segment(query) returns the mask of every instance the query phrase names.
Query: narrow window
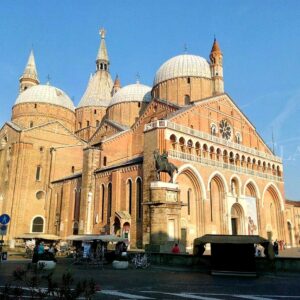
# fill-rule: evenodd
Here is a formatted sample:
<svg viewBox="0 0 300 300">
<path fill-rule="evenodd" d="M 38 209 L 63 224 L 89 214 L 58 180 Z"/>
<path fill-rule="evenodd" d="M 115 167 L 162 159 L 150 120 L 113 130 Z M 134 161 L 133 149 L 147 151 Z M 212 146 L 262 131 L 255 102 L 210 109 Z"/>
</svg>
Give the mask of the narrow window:
<svg viewBox="0 0 300 300">
<path fill-rule="evenodd" d="M 187 192 L 187 199 L 188 211 L 188 215 L 190 215 L 190 196 L 191 192 L 190 188 Z"/>
<path fill-rule="evenodd" d="M 87 121 L 87 128 L 90 124 L 89 121 Z"/>
<path fill-rule="evenodd" d="M 102 197 L 101 202 L 102 206 L 101 210 L 102 208 L 101 213 L 101 219 L 103 222 L 104 218 L 104 209 L 105 193 L 105 187 L 102 183 Z"/>
<path fill-rule="evenodd" d="M 130 215 L 132 211 L 132 181 L 130 180 L 129 179 L 127 184 L 128 188 L 128 209 Z"/>
<path fill-rule="evenodd" d="M 30 121 L 30 128 L 34 127 L 33 126 L 33 121 Z"/>
<path fill-rule="evenodd" d="M 190 77 L 187 78 L 187 83 L 190 84 Z"/>
<path fill-rule="evenodd" d="M 142 217 L 142 182 L 140 178 L 138 178 L 136 182 L 136 198 L 137 214 L 137 218 L 139 221 Z"/>
<path fill-rule="evenodd" d="M 138 103 L 138 107 L 140 108 L 141 107 L 141 103 L 139 101 Z"/>
<path fill-rule="evenodd" d="M 41 165 L 37 166 L 36 171 L 36 181 L 40 181 L 41 179 L 41 166 L 39 166 Z"/>
<path fill-rule="evenodd" d="M 98 120 L 96 120 L 96 127 L 99 127 L 100 123 L 100 121 Z"/>
<path fill-rule="evenodd" d="M 34 104 L 34 108 L 37 108 L 37 104 Z"/>
<path fill-rule="evenodd" d="M 105 155 L 103 158 L 103 166 L 106 166 L 107 164 L 107 157 Z"/>
<path fill-rule="evenodd" d="M 73 174 L 75 172 L 75 168 L 76 167 L 72 166 L 71 171 Z"/>
<path fill-rule="evenodd" d="M 107 223 L 110 223 L 110 219 L 112 211 L 112 185 L 113 184 L 109 183 L 108 188 L 108 201 L 107 216 Z"/>
<path fill-rule="evenodd" d="M 95 108 L 94 113 L 95 114 L 97 114 L 97 110 Z"/>
<path fill-rule="evenodd" d="M 82 127 L 82 123 L 80 121 L 79 123 L 79 129 L 83 128 Z"/>
<path fill-rule="evenodd" d="M 190 103 L 190 96 L 189 95 L 185 95 L 184 97 L 184 101 L 185 105 L 191 104 Z"/>
</svg>

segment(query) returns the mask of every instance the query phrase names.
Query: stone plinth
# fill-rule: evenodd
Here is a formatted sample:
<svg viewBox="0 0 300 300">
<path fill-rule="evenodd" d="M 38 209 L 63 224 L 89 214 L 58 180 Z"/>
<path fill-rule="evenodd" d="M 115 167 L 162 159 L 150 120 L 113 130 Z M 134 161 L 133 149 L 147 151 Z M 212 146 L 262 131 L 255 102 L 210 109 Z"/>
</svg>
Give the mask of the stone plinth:
<svg viewBox="0 0 300 300">
<path fill-rule="evenodd" d="M 146 204 L 150 206 L 150 245 L 147 247 L 158 249 L 155 251 L 165 251 L 165 246 L 177 242 L 180 238 L 181 203 L 179 200 L 179 188 L 177 184 L 163 182 L 159 181 L 155 181 L 150 183 L 150 201 Z"/>
</svg>

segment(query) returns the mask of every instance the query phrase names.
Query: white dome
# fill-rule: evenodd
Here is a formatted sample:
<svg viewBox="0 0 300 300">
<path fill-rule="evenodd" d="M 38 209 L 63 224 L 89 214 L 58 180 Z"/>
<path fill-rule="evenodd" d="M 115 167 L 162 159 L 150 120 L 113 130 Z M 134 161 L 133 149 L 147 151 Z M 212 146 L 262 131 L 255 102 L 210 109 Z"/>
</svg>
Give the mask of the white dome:
<svg viewBox="0 0 300 300">
<path fill-rule="evenodd" d="M 29 88 L 20 94 L 19 95 L 16 100 L 15 105 L 23 103 L 46 103 L 61 106 L 69 109 L 73 111 L 75 110 L 74 105 L 71 99 L 61 90 L 55 87 L 48 85 L 37 85 L 30 88 Z"/>
<path fill-rule="evenodd" d="M 111 106 L 118 103 L 127 102 L 150 102 L 151 100 L 151 87 L 138 83 L 134 84 L 128 85 L 120 89 L 112 98 L 110 105 Z"/>
<path fill-rule="evenodd" d="M 211 78 L 211 73 L 210 66 L 206 59 L 199 56 L 193 55 L 185 54 L 183 55 L 179 55 L 172 58 L 167 61 L 160 67 L 156 73 L 154 81 L 153 86 L 157 85 L 159 83 L 169 79 L 181 77 L 200 77 Z"/>
</svg>

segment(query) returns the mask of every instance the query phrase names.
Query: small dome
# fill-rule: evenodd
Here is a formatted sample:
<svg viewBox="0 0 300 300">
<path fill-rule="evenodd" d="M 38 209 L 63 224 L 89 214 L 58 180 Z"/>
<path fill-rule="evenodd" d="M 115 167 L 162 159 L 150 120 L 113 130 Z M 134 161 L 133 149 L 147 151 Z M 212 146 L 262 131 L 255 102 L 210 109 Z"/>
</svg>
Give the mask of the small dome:
<svg viewBox="0 0 300 300">
<path fill-rule="evenodd" d="M 199 56 L 193 55 L 185 54 L 183 55 L 179 55 L 172 58 L 167 61 L 160 67 L 156 73 L 153 85 L 154 86 L 166 80 L 174 78 L 183 77 L 203 77 L 211 79 L 211 73 L 210 66 L 206 59 Z"/>
<path fill-rule="evenodd" d="M 74 105 L 71 99 L 61 90 L 55 87 L 48 85 L 37 85 L 30 88 L 29 88 L 20 94 L 19 95 L 16 100 L 15 105 L 23 103 L 46 103 L 61 106 L 69 109 L 73 111 L 75 110 Z"/>
<path fill-rule="evenodd" d="M 127 102 L 150 102 L 151 100 L 151 87 L 138 83 L 134 84 L 128 85 L 120 89 L 112 98 L 110 105 L 111 106 L 118 103 Z"/>
</svg>

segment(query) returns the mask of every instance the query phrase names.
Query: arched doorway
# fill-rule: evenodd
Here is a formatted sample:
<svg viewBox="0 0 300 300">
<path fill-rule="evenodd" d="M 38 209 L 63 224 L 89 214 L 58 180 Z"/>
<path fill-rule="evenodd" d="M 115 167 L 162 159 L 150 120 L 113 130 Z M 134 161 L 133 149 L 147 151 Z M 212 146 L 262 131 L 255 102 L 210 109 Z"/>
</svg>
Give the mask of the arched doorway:
<svg viewBox="0 0 300 300">
<path fill-rule="evenodd" d="M 273 187 L 274 186 L 269 186 L 263 195 L 263 203 L 265 215 L 266 226 L 267 230 L 266 235 L 270 238 L 274 240 L 279 240 L 279 231 L 280 225 L 279 221 L 280 213 L 280 206 L 279 199 L 277 193 Z"/>
<path fill-rule="evenodd" d="M 123 237 L 129 239 L 130 239 L 130 226 L 129 222 L 125 222 L 123 225 L 122 234 Z"/>
<path fill-rule="evenodd" d="M 244 203 L 245 201 L 246 213 L 246 222 L 247 222 L 245 230 L 245 234 L 251 235 L 255 235 L 259 234 L 259 231 L 260 217 L 258 213 L 259 209 L 258 210 L 259 205 L 258 200 L 258 194 L 259 192 L 256 184 L 254 181 L 250 180 L 250 181 L 246 182 L 244 194 L 245 194 Z"/>
<path fill-rule="evenodd" d="M 244 215 L 243 210 L 241 206 L 237 203 L 236 203 L 232 205 L 231 210 L 231 234 L 234 235 L 243 234 L 244 232 L 244 223 L 243 225 Z"/>
<path fill-rule="evenodd" d="M 228 233 L 227 220 L 224 219 L 226 214 L 227 214 L 225 206 L 225 187 L 224 182 L 221 176 L 217 174 L 210 180 L 209 185 L 209 211 L 207 220 L 208 228 L 209 233 L 216 234 L 224 234 Z"/>
<path fill-rule="evenodd" d="M 115 217 L 114 222 L 114 234 L 117 236 L 121 236 L 121 233 L 120 229 L 121 231 L 121 226 L 119 218 Z"/>
<path fill-rule="evenodd" d="M 192 251 L 194 239 L 200 235 L 204 234 L 204 224 L 203 209 L 202 196 L 203 194 L 202 189 L 203 181 L 198 171 L 192 165 L 186 165 L 179 168 L 179 173 L 175 175 L 174 181 L 178 183 L 180 191 L 180 200 L 183 204 L 181 210 L 180 235 L 180 242 L 185 245 L 187 251 Z"/>
</svg>

